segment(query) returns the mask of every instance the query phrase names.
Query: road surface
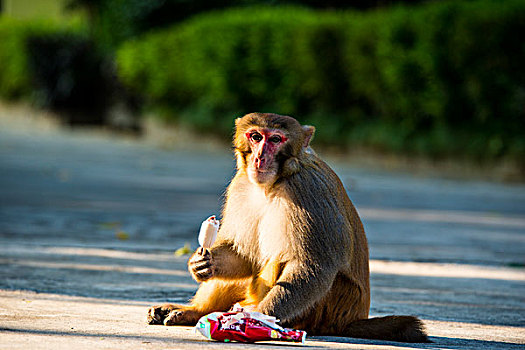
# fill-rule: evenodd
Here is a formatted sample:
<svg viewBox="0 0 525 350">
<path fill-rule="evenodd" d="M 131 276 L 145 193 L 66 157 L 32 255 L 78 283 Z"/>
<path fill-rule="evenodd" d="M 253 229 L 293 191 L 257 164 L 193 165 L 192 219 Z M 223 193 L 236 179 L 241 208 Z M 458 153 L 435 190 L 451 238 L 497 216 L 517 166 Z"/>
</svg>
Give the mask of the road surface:
<svg viewBox="0 0 525 350">
<path fill-rule="evenodd" d="M 188 256 L 176 257 L 173 252 L 186 244 L 196 249 L 199 223 L 211 214 L 220 213 L 221 197 L 233 173 L 234 161 L 227 145 L 211 150 L 162 150 L 142 142 L 96 134 L 55 131 L 37 133 L 2 127 L 0 137 L 0 348 L 177 348 L 226 347 L 197 336 L 187 327 L 148 326 L 144 323 L 147 306 L 161 302 L 186 302 L 197 288 L 184 267 Z M 372 302 L 371 315 L 412 314 L 425 320 L 433 344 L 415 345 L 330 337 L 308 338 L 306 346 L 310 348 L 395 349 L 412 348 L 483 349 L 524 349 L 525 340 L 525 186 L 474 181 L 416 177 L 408 174 L 376 172 L 355 168 L 345 162 L 328 159 L 343 181 L 363 220 L 370 244 Z M 264 348 L 286 349 L 285 344 L 267 343 Z M 253 348 L 258 345 L 229 344 L 233 348 Z"/>
</svg>

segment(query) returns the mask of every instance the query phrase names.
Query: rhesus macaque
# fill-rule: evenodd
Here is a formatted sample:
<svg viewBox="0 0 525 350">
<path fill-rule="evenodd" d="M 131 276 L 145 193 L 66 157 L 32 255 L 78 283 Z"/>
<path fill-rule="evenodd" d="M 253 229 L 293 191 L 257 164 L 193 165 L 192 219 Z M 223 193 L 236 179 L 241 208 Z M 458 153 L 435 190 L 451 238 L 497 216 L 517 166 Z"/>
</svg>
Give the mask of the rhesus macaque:
<svg viewBox="0 0 525 350">
<path fill-rule="evenodd" d="M 302 126 L 294 118 L 273 114 L 252 113 L 236 120 L 234 144 L 237 161 L 237 173 L 228 187 L 217 240 L 210 249 L 199 248 L 191 257 L 188 264 L 190 273 L 200 286 L 189 306 L 169 304 L 151 307 L 148 313 L 148 323 L 153 324 L 178 325 L 193 325 L 203 315 L 216 311 L 228 311 L 237 301 L 246 308 L 277 317 L 283 326 L 305 330 L 311 335 L 332 335 L 412 342 L 428 342 L 420 320 L 411 316 L 391 316 L 368 319 L 370 300 L 368 247 L 362 223 L 339 178 L 308 146 L 315 130 L 313 126 Z"/>
</svg>

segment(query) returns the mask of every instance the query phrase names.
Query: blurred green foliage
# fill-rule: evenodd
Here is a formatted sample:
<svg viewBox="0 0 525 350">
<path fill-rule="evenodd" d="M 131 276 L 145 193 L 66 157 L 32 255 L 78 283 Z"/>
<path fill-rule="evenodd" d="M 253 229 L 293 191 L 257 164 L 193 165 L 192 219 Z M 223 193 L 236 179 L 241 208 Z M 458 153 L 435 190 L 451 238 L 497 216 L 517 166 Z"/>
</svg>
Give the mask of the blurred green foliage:
<svg viewBox="0 0 525 350">
<path fill-rule="evenodd" d="M 105 122 L 106 113 L 113 101 L 115 86 L 113 77 L 114 73 L 112 64 L 96 49 L 96 45 L 87 37 L 73 32 L 58 32 L 51 34 L 39 34 L 31 36 L 27 41 L 29 57 L 29 67 L 33 75 L 33 81 L 35 94 L 34 100 L 39 105 L 59 112 L 69 124 L 101 124 Z"/>
<path fill-rule="evenodd" d="M 510 157 L 524 163 L 525 151 L 525 46 L 520 36 L 525 30 L 525 2 L 518 0 L 497 1 L 489 0 L 428 2 L 417 6 L 399 6 L 365 11 L 322 11 L 292 6 L 277 6 L 276 1 L 250 0 L 195 1 L 191 7 L 183 0 L 126 1 L 122 0 L 70 1 L 86 10 L 92 22 L 89 29 L 77 23 L 58 24 L 50 21 L 22 21 L 0 17 L 0 97 L 7 99 L 27 98 L 47 107 L 71 111 L 71 115 L 103 122 L 103 114 L 114 94 L 127 97 L 129 92 L 162 117 L 206 131 L 230 135 L 234 117 L 253 111 L 268 111 L 295 116 L 303 122 L 317 126 L 316 142 L 350 148 L 362 146 L 376 150 L 439 157 L 457 155 L 483 160 Z M 227 7 L 239 3 L 243 8 L 193 15 L 210 9 Z M 115 53 L 119 80 L 127 87 L 123 90 L 116 81 L 111 59 Z M 298 1 L 313 7 L 323 7 L 323 1 Z M 325 6 L 338 8 L 346 6 L 335 0 Z M 257 3 L 271 3 L 268 7 L 250 6 Z M 363 1 L 352 1 L 355 6 L 365 6 Z M 163 29 L 171 22 L 179 23 Z M 143 36 L 139 34 L 157 28 Z"/>
<path fill-rule="evenodd" d="M 190 0 L 66 0 L 69 9 L 81 9 L 88 15 L 92 36 L 96 41 L 102 51 L 111 53 L 120 44 L 129 39 L 153 29 L 163 28 L 178 22 L 184 21 L 197 14 L 210 11 L 235 7 L 248 7 L 257 5 L 280 6 L 291 4 L 319 9 L 346 9 L 351 8 L 366 9 L 381 6 L 387 6 L 399 3 L 418 3 L 426 0 Z"/>
<path fill-rule="evenodd" d="M 178 25 L 125 42 L 117 52 L 118 75 L 125 84 L 143 98 L 147 105 L 169 118 L 201 129 L 230 134 L 234 116 L 254 111 L 268 111 L 292 115 L 305 122 L 318 126 L 317 141 L 347 147 L 364 146 L 380 150 L 435 156 L 463 155 L 483 160 L 506 156 L 524 160 L 525 153 L 525 47 L 520 36 L 525 30 L 525 3 L 519 0 L 499 1 L 482 0 L 465 2 L 438 2 L 416 7 L 403 7 L 365 12 L 321 12 L 293 7 L 268 8 L 264 7 L 236 9 L 197 16 Z"/>
<path fill-rule="evenodd" d="M 54 33 L 61 29 L 56 23 L 48 21 L 22 21 L 4 17 L 0 17 L 0 96 L 9 100 L 15 99 L 30 95 L 33 92 L 32 87 L 32 77 L 28 62 L 29 58 L 27 45 L 27 39 L 32 36 L 38 34 Z"/>
<path fill-rule="evenodd" d="M 101 124 L 104 120 L 104 113 L 110 103 L 114 72 L 97 50 L 87 34 L 85 28 L 76 21 L 61 23 L 51 20 L 20 20 L 4 17 L 0 17 L 0 97 L 7 100 L 26 99 L 41 107 L 49 108 L 59 112 L 66 122 L 73 124 Z"/>
</svg>

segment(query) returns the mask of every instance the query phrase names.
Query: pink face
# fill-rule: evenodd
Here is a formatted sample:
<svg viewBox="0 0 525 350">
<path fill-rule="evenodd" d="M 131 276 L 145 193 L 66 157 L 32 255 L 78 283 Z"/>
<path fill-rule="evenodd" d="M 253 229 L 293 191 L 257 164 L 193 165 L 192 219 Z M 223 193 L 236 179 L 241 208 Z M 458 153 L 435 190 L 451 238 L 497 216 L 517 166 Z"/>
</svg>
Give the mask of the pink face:
<svg viewBox="0 0 525 350">
<path fill-rule="evenodd" d="M 278 170 L 278 165 L 275 160 L 275 156 L 287 139 L 283 132 L 277 129 L 255 128 L 247 130 L 246 135 L 252 151 L 248 159 L 248 174 L 251 181 L 258 184 L 263 184 L 274 180 Z"/>
</svg>

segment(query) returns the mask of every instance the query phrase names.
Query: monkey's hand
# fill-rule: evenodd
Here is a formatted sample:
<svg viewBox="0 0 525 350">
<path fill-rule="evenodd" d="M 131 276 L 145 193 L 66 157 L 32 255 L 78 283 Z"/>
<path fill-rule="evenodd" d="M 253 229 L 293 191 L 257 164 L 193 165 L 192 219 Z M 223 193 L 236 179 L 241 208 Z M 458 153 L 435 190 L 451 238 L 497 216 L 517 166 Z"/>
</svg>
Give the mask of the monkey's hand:
<svg viewBox="0 0 525 350">
<path fill-rule="evenodd" d="M 215 268 L 213 258 L 211 253 L 207 248 L 199 247 L 189 260 L 188 264 L 188 268 L 190 273 L 195 280 L 200 283 L 208 280 L 213 277 L 214 277 L 216 269 Z"/>
</svg>

